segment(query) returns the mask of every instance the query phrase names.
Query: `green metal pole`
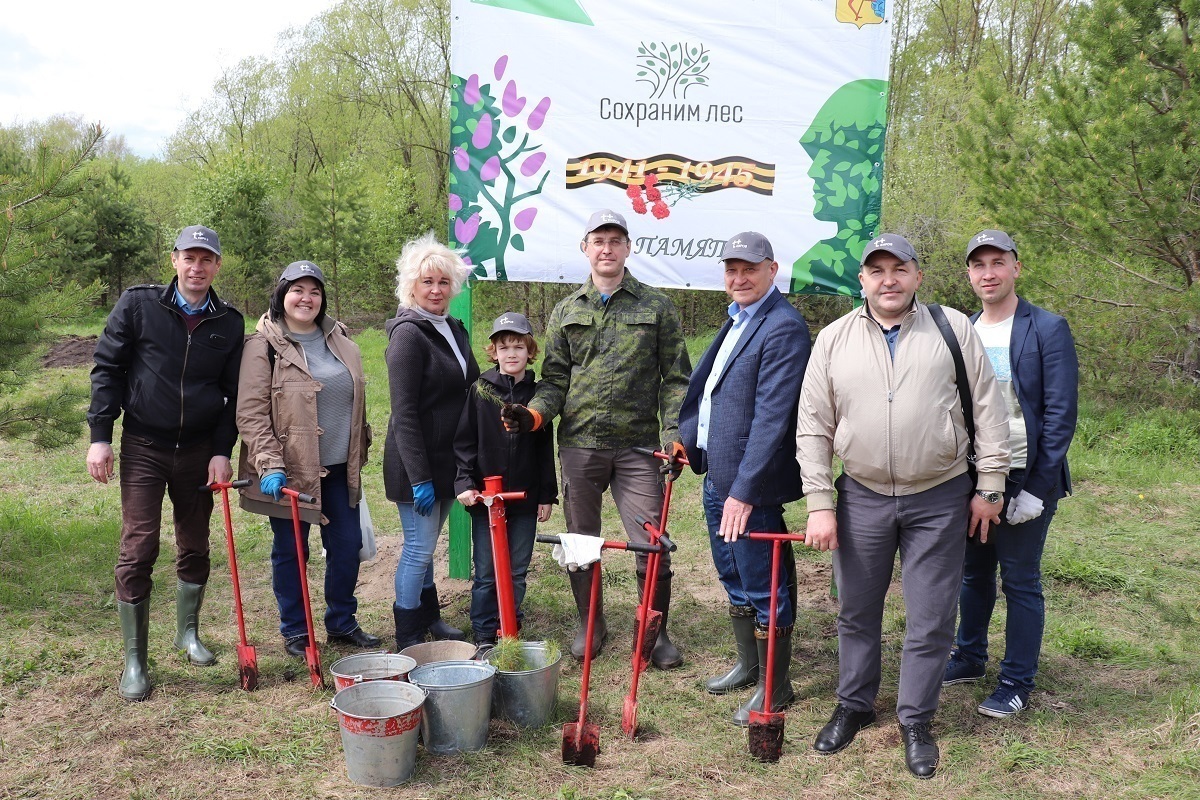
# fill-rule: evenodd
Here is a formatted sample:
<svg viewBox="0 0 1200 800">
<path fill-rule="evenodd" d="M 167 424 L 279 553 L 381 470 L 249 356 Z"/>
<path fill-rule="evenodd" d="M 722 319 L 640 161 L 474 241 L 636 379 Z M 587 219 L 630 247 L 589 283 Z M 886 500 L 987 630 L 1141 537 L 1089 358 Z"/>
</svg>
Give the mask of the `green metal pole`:
<svg viewBox="0 0 1200 800">
<path fill-rule="evenodd" d="M 468 580 L 471 576 L 471 524 L 470 515 L 462 505 L 456 502 L 452 506 L 449 518 L 449 577 Z M 463 322 L 470 338 L 472 327 L 472 293 L 471 282 L 464 284 L 462 292 L 450 302 L 449 313 Z"/>
</svg>

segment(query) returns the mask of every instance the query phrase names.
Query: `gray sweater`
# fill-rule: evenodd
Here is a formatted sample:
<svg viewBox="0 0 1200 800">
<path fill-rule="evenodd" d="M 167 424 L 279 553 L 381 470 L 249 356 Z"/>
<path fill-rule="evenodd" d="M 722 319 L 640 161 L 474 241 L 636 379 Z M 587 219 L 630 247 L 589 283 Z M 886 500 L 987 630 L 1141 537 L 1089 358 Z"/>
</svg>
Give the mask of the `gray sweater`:
<svg viewBox="0 0 1200 800">
<path fill-rule="evenodd" d="M 289 331 L 289 335 L 301 348 L 313 378 L 323 385 L 317 396 L 317 425 L 322 430 L 318 440 L 321 465 L 326 467 L 347 462 L 353 402 L 353 381 L 348 369 L 329 349 L 325 340 L 325 333 L 319 328 L 310 333 L 300 334 Z"/>
</svg>

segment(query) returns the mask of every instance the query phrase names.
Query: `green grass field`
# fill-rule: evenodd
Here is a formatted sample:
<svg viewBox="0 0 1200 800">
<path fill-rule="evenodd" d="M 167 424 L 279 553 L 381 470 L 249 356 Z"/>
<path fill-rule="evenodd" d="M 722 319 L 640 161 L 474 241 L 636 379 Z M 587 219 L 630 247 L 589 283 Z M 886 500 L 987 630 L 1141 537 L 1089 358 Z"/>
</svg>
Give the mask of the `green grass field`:
<svg viewBox="0 0 1200 800">
<path fill-rule="evenodd" d="M 942 747 L 942 765 L 932 782 L 917 782 L 905 770 L 893 708 L 905 614 L 897 591 L 888 598 L 879 723 L 834 757 L 817 756 L 809 745 L 833 707 L 837 672 L 836 603 L 829 596 L 829 555 L 799 550 L 800 597 L 792 675 L 798 699 L 787 712 L 784 758 L 775 765 L 750 760 L 744 731 L 725 722 L 740 696 L 713 697 L 700 684 L 734 653 L 722 596 L 710 563 L 696 477 L 686 475 L 677 485 L 671 528 L 679 546 L 671 632 L 686 656 L 683 669 L 644 674 L 638 701 L 644 736 L 631 743 L 619 731 L 636 592 L 628 555 L 606 556 L 605 586 L 612 636 L 593 673 L 590 717 L 600 723 L 602 751 L 595 770 L 564 767 L 560 760 L 561 723 L 574 717 L 580 667 L 566 665 L 555 725 L 531 732 L 493 721 L 487 750 L 464 756 L 419 755 L 416 775 L 406 787 L 373 791 L 348 782 L 330 691 L 311 690 L 303 664 L 284 655 L 269 577 L 270 530 L 257 517 L 234 512 L 250 639 L 257 647 L 262 680 L 256 693 L 240 692 L 228 566 L 219 516 L 213 519 L 213 573 L 201 631 L 221 660 L 215 668 L 193 668 L 173 650 L 173 544 L 165 538 L 152 605 L 150 655 L 155 692 L 147 703 L 127 704 L 115 692 L 123 660 L 112 586 L 119 520 L 119 489 L 92 483 L 83 466 L 86 441 L 50 454 L 13 441 L 0 447 L 0 798 L 359 798 L 702 798 L 718 797 L 1200 798 L 1200 467 L 1200 415 L 1087 406 L 1071 456 L 1076 493 L 1061 504 L 1045 554 L 1048 621 L 1038 689 L 1026 713 L 1004 722 L 974 712 L 992 684 L 948 688 L 933 727 Z M 368 631 L 387 635 L 400 524 L 383 495 L 378 446 L 365 477 L 382 552 L 362 573 L 360 618 Z M 526 638 L 551 638 L 565 647 L 573 629 L 573 602 L 547 547 L 538 546 L 527 604 Z M 369 330 L 358 336 L 369 368 L 371 419 L 378 443 L 387 425 L 387 387 L 381 331 Z M 445 578 L 444 551 L 439 550 L 440 583 L 450 622 L 466 625 L 469 582 Z M 86 366 L 46 372 L 85 388 Z M 310 576 L 319 624 L 322 570 L 315 560 Z M 793 529 L 804 527 L 803 502 L 787 511 Z M 615 513 L 608 514 L 605 534 L 620 539 Z M 992 639 L 1000 642 L 1004 603 L 999 604 Z M 325 666 L 350 652 L 324 647 Z M 543 530 L 563 531 L 559 514 Z"/>
</svg>

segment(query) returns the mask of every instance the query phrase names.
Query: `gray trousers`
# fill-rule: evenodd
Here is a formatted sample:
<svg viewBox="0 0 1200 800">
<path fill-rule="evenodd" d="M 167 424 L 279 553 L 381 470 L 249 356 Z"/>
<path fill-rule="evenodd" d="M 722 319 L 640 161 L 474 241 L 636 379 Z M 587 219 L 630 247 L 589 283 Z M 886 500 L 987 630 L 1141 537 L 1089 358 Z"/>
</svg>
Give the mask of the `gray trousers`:
<svg viewBox="0 0 1200 800">
<path fill-rule="evenodd" d="M 881 680 L 881 637 L 885 599 L 892 577 L 896 551 L 900 553 L 906 629 L 900 668 L 897 716 L 902 725 L 930 721 L 937 709 L 944 669 L 953 640 L 958 596 L 963 574 L 972 483 L 965 474 L 915 495 L 893 497 L 877 494 L 845 475 L 837 480 L 838 549 L 833 552 L 833 563 L 840 603 L 838 622 L 840 674 L 838 700 L 852 710 L 863 711 L 873 708 Z"/>
<path fill-rule="evenodd" d="M 649 534 L 635 521 L 640 517 L 658 525 L 662 507 L 663 492 L 657 459 L 626 448 L 611 450 L 563 447 L 559 449 L 563 488 L 563 510 L 569 532 L 597 536 L 601 535 L 601 509 L 604 490 L 610 489 L 630 541 L 649 543 Z M 669 574 L 670 553 L 663 553 L 659 561 L 659 577 Z M 647 555 L 638 553 L 637 558 L 638 571 L 644 573 Z"/>
</svg>

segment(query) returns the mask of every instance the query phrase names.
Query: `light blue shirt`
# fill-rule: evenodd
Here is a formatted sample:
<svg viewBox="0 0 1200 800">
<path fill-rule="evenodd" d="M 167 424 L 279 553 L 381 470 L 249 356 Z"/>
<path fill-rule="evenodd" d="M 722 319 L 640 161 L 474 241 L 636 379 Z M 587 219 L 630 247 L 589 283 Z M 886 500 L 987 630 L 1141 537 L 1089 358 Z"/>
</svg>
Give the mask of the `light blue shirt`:
<svg viewBox="0 0 1200 800">
<path fill-rule="evenodd" d="M 706 381 L 698 411 L 697 446 L 703 450 L 707 450 L 707 438 L 711 406 L 711 395 L 733 351 L 750 321 L 765 301 L 775 290 L 773 286 L 761 299 L 743 309 L 735 301 L 728 306 L 728 314 L 733 319 L 733 323 L 716 354 L 711 371 Z"/>
<path fill-rule="evenodd" d="M 206 293 L 204 301 L 198 307 L 194 307 L 189 304 L 176 287 L 175 291 L 174 300 L 177 306 L 186 314 L 190 316 L 201 313 L 210 305 L 210 299 Z"/>
</svg>

